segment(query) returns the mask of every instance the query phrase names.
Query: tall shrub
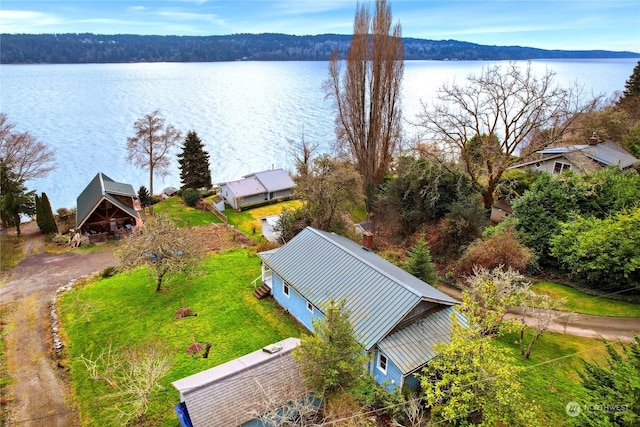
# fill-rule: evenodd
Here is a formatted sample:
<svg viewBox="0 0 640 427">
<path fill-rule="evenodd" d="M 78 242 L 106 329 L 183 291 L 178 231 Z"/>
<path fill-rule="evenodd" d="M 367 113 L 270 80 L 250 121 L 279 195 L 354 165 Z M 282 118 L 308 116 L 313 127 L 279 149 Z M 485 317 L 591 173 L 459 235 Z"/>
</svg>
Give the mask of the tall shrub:
<svg viewBox="0 0 640 427">
<path fill-rule="evenodd" d="M 39 199 L 40 211 L 39 211 L 42 217 L 41 221 L 37 220 L 37 222 L 41 232 L 44 234 L 54 234 L 58 232 L 58 230 L 54 215 L 47 195 L 44 191 Z"/>
</svg>

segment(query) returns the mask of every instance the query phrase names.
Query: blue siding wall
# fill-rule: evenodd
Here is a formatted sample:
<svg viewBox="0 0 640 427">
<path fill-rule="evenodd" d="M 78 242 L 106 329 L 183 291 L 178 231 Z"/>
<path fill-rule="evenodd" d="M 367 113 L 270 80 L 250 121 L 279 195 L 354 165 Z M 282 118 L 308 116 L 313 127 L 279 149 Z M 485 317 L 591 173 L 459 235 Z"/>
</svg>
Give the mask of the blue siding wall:
<svg viewBox="0 0 640 427">
<path fill-rule="evenodd" d="M 392 360 L 387 357 L 387 365 L 386 374 L 381 371 L 379 367 L 379 359 L 380 353 L 378 349 L 374 352 L 373 369 L 373 376 L 375 380 L 389 391 L 393 391 L 396 387 L 400 387 L 402 383 L 402 372 L 394 365 Z"/>
<path fill-rule="evenodd" d="M 308 310 L 307 305 L 307 300 L 297 293 L 293 287 L 289 286 L 289 296 L 287 297 L 283 292 L 283 279 L 273 272 L 272 279 L 272 294 L 278 303 L 286 309 L 301 323 L 309 330 L 313 332 L 312 318 L 324 318 L 323 314 L 315 307 L 313 307 L 313 313 Z"/>
</svg>

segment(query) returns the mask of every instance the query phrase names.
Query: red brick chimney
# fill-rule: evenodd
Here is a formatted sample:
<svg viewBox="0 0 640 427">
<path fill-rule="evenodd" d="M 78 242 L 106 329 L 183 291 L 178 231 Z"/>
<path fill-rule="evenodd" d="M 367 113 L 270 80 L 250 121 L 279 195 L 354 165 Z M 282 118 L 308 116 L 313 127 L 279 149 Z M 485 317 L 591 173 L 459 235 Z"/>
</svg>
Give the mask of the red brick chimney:
<svg viewBox="0 0 640 427">
<path fill-rule="evenodd" d="M 373 248 L 373 233 L 369 231 L 365 231 L 363 234 L 363 244 L 362 242 L 363 247 L 368 248 L 366 249 L 372 250 Z"/>
<path fill-rule="evenodd" d="M 593 131 L 592 135 L 589 140 L 589 145 L 593 146 L 598 144 L 598 138 L 595 131 L 594 133 Z"/>
</svg>

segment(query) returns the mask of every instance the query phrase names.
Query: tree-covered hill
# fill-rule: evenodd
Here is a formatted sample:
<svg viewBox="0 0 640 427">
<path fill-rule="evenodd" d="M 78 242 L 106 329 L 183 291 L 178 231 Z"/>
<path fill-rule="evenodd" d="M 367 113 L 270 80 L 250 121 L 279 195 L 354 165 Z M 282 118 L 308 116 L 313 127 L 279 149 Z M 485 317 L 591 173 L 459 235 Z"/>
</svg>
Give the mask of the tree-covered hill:
<svg viewBox="0 0 640 427">
<path fill-rule="evenodd" d="M 206 62 L 248 60 L 271 61 L 298 60 L 328 60 L 333 52 L 337 50 L 344 57 L 351 40 L 351 35 L 328 34 L 311 36 L 297 36 L 281 34 L 241 34 L 217 36 L 100 35 L 86 33 L 82 34 L 2 34 L 0 42 L 0 64 L 50 63 L 116 63 L 139 62 Z M 489 46 L 451 40 L 438 41 L 410 38 L 404 38 L 406 60 L 506 60 L 588 58 L 631 58 L 640 57 L 640 53 L 595 50 L 583 51 L 549 50 L 515 46 Z"/>
</svg>

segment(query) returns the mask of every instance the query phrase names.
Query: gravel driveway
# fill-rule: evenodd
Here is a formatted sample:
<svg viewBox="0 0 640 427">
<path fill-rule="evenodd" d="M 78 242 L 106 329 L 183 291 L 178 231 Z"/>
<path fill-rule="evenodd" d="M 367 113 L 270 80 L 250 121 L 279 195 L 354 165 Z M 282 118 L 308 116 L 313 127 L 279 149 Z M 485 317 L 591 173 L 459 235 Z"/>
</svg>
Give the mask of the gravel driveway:
<svg viewBox="0 0 640 427">
<path fill-rule="evenodd" d="M 117 263 L 111 249 L 89 252 L 76 251 L 59 254 L 43 253 L 42 237 L 34 223 L 28 223 L 24 228 L 26 258 L 9 274 L 6 282 L 0 289 L 0 303 L 2 307 L 2 317 L 7 324 L 6 367 L 12 379 L 8 407 L 8 425 L 31 426 L 53 426 L 66 427 L 79 425 L 76 408 L 72 404 L 62 370 L 57 367 L 53 359 L 49 318 L 49 303 L 56 289 L 81 276 L 98 272 Z"/>
</svg>

